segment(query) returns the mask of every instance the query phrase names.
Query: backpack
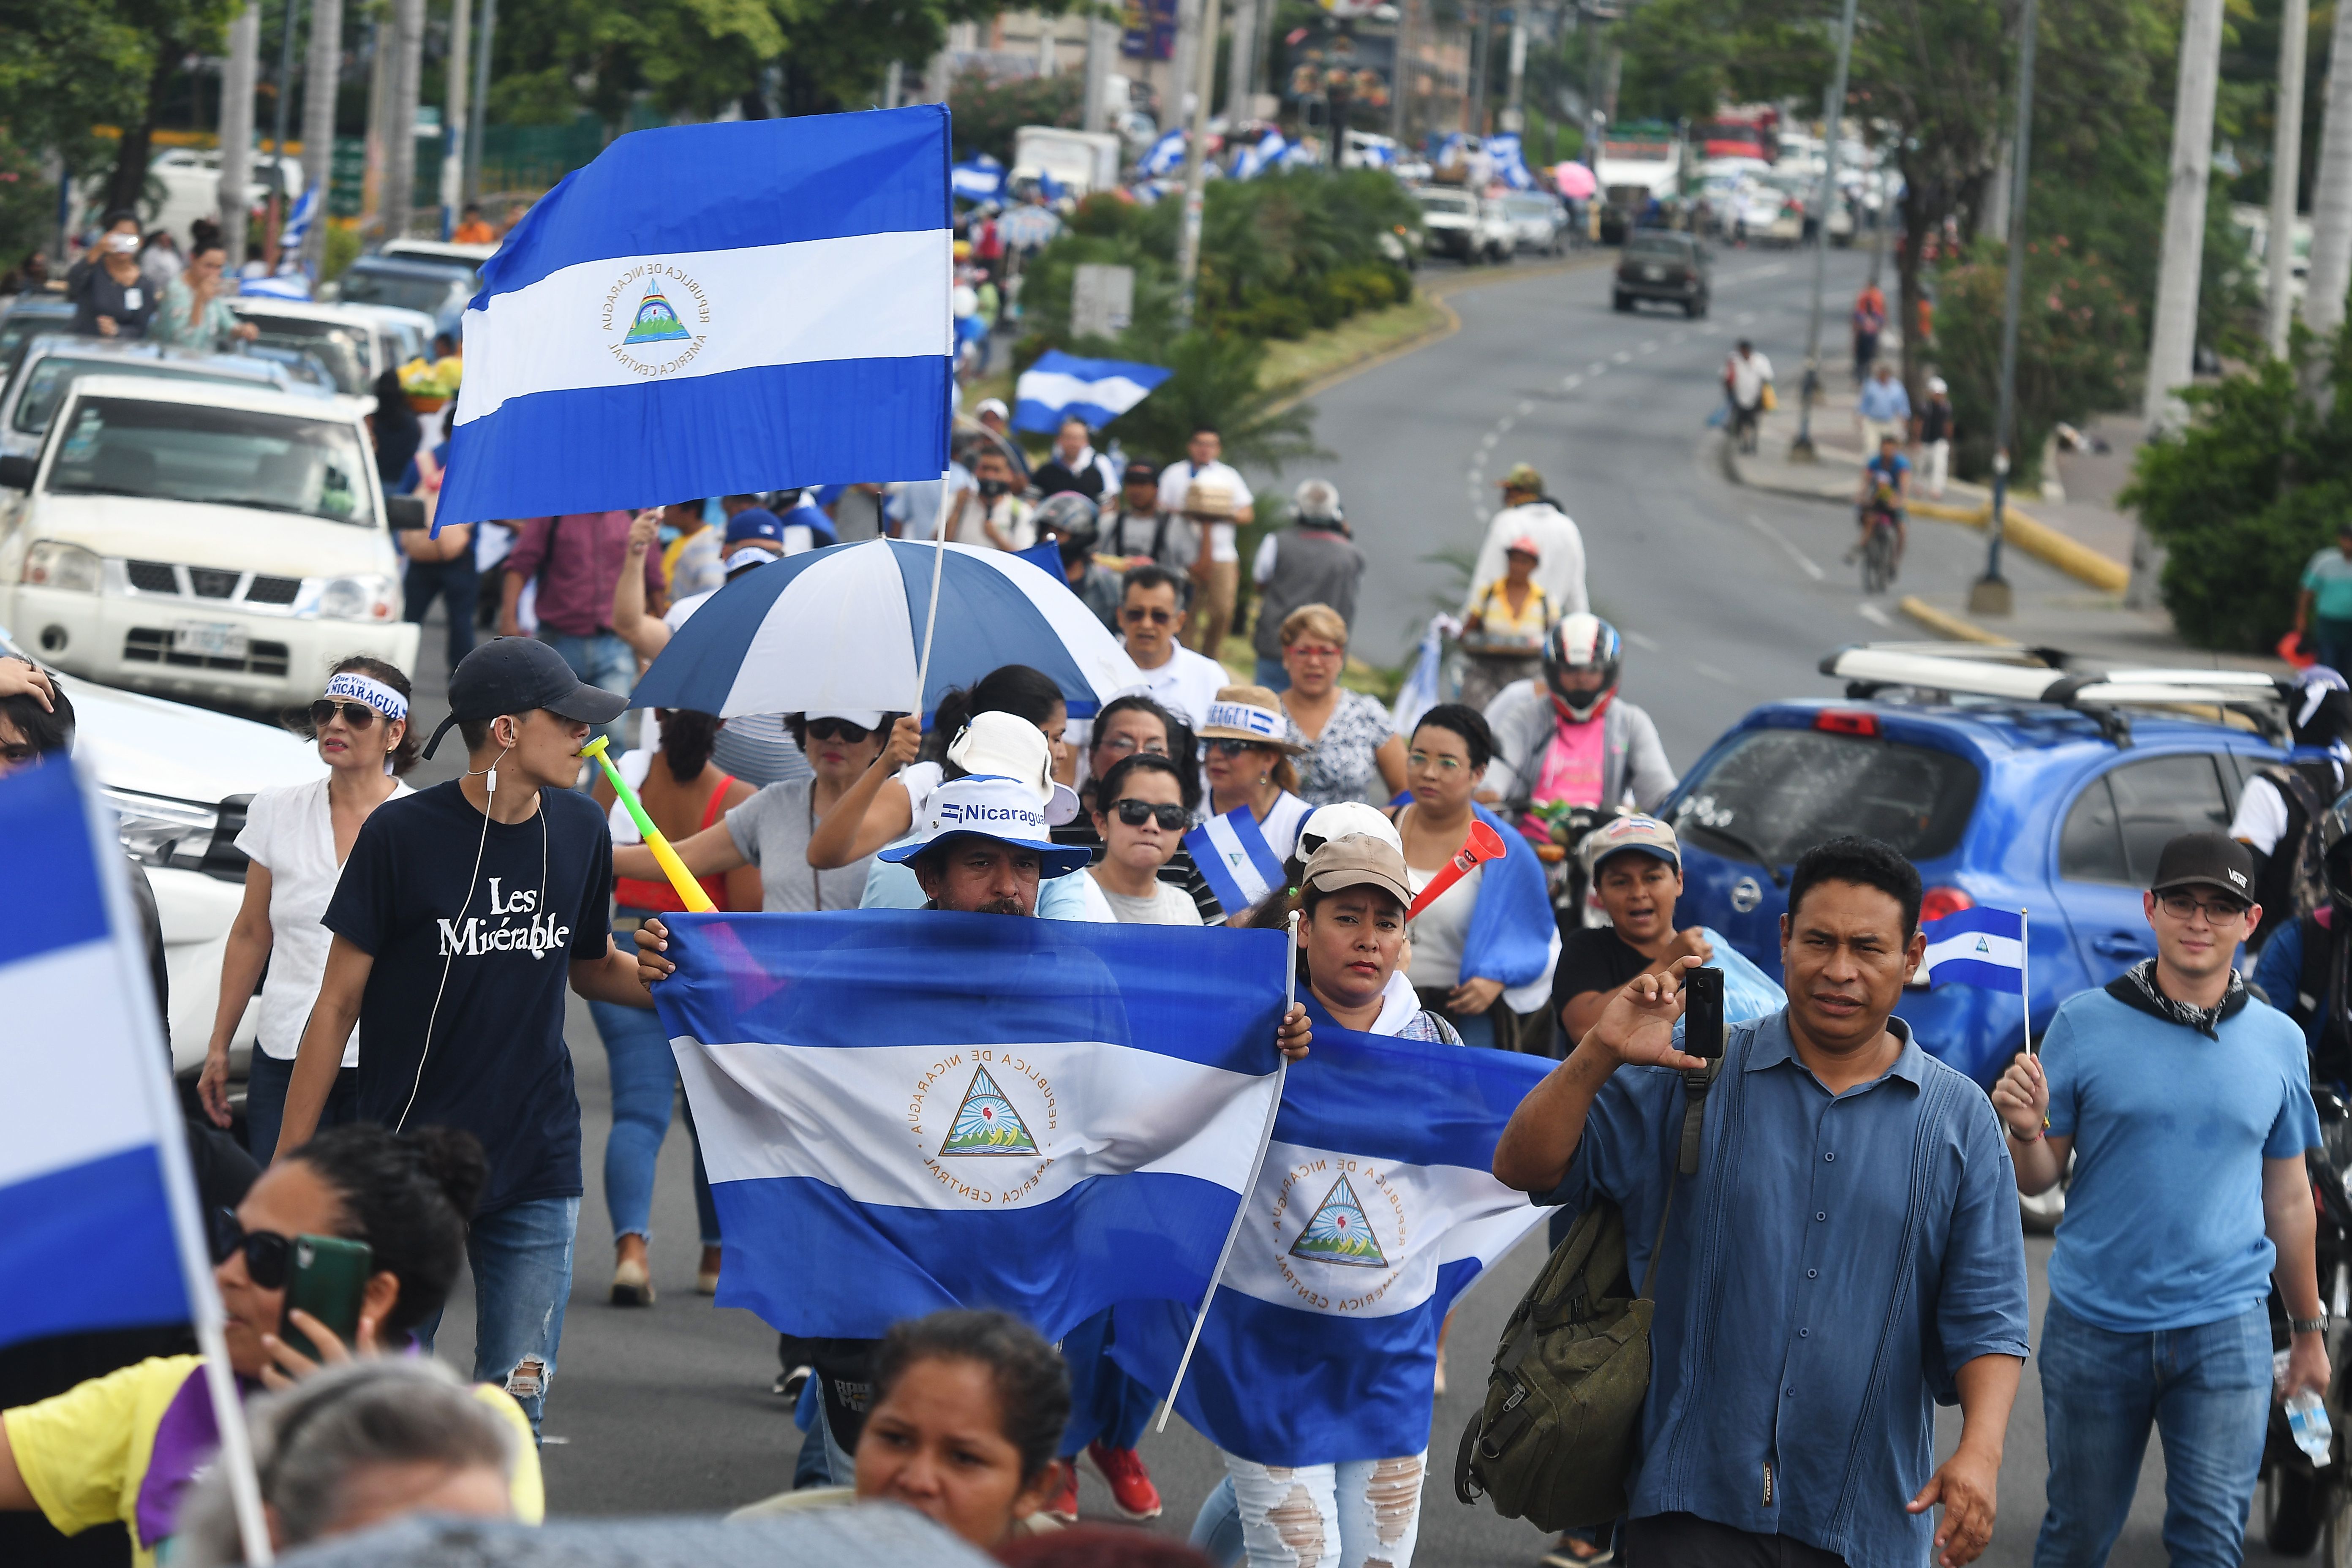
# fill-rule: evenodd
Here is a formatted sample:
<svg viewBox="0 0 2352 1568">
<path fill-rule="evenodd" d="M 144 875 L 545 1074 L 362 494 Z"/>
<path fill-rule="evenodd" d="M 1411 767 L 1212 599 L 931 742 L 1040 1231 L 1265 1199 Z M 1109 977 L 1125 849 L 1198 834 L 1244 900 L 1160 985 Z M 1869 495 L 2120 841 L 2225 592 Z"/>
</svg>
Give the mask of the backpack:
<svg viewBox="0 0 2352 1568">
<path fill-rule="evenodd" d="M 1650 1339 L 1655 1303 L 1651 1295 L 1674 1199 L 1670 1184 L 1642 1295 L 1632 1293 L 1622 1212 L 1613 1203 L 1598 1200 L 1581 1213 L 1507 1321 L 1491 1367 L 1485 1405 L 1464 1430 L 1454 1479 L 1458 1500 L 1474 1505 L 1483 1493 L 1506 1518 L 1523 1518 L 1547 1532 L 1606 1523 L 1623 1514 L 1651 1373 Z M 1697 1171 L 1705 1097 L 1721 1066 L 1719 1058 L 1705 1070 L 1684 1073 L 1685 1106 L 1678 1170 L 1685 1176 Z"/>
</svg>

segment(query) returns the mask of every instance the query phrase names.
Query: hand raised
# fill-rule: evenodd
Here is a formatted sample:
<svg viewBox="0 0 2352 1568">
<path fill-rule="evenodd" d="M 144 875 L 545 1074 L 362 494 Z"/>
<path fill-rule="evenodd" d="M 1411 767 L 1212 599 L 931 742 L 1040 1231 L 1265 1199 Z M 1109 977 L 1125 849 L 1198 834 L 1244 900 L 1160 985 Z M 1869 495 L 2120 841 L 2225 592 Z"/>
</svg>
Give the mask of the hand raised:
<svg viewBox="0 0 2352 1568">
<path fill-rule="evenodd" d="M 1612 997 L 1579 1047 L 1593 1047 L 1623 1065 L 1660 1065 L 1682 1070 L 1704 1070 L 1707 1061 L 1674 1048 L 1673 1031 L 1685 1008 L 1681 977 L 1700 962 L 1696 956 L 1678 958 L 1664 973 L 1638 974 Z"/>
</svg>

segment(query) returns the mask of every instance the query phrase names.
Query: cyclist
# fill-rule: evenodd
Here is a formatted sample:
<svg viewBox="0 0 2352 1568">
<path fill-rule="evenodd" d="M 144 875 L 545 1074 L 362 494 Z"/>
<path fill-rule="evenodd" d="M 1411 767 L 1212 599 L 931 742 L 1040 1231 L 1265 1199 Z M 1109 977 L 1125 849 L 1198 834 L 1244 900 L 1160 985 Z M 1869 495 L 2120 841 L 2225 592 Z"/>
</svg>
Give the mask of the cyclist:
<svg viewBox="0 0 2352 1568">
<path fill-rule="evenodd" d="M 1538 807 L 1553 805 L 1601 808 L 1628 805 L 1647 813 L 1673 788 L 1676 781 L 1651 718 L 1639 707 L 1617 697 L 1622 654 L 1622 641 L 1614 627 L 1587 612 L 1565 616 L 1544 640 L 1539 677 L 1516 681 L 1501 691 L 1485 711 L 1496 748 L 1479 797 L 1489 802 L 1522 799 Z M 1537 837 L 1549 836 L 1540 819 L 1530 820 Z"/>
<path fill-rule="evenodd" d="M 1859 535 L 1855 548 L 1845 556 L 1848 564 L 1855 563 L 1868 544 L 1873 527 L 1882 519 L 1894 531 L 1895 550 L 1890 579 L 1898 575 L 1906 543 L 1906 516 L 1911 465 L 1900 451 L 1898 438 L 1891 434 L 1881 437 L 1877 452 L 1864 467 L 1858 501 Z"/>
</svg>

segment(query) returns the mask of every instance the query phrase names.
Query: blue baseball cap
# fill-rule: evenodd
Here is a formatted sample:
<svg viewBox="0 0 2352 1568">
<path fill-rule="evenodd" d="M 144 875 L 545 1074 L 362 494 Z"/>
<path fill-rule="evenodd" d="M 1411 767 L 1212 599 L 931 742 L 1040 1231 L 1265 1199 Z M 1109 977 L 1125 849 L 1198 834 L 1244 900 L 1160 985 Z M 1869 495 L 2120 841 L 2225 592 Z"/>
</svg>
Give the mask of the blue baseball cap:
<svg viewBox="0 0 2352 1568">
<path fill-rule="evenodd" d="M 878 850 L 877 858 L 895 863 L 906 863 L 937 843 L 959 836 L 980 837 L 1039 854 L 1042 879 L 1049 879 L 1078 871 L 1090 863 L 1091 848 L 1052 842 L 1045 809 L 1034 786 L 1003 775 L 971 774 L 941 784 L 930 795 L 922 835 Z"/>
<path fill-rule="evenodd" d="M 763 508 L 752 508 L 738 513 L 729 521 L 723 542 L 728 546 L 750 540 L 764 540 L 781 546 L 783 542 L 783 524 L 772 512 Z"/>
</svg>

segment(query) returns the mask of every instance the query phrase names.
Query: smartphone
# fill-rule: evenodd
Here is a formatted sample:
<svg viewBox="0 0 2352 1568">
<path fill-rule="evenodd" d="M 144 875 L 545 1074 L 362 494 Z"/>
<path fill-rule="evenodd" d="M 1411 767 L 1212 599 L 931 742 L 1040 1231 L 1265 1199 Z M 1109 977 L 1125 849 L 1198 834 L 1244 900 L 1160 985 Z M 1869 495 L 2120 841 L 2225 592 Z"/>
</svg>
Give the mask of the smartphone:
<svg viewBox="0 0 2352 1568">
<path fill-rule="evenodd" d="M 1695 967 L 1683 973 L 1685 1043 L 1683 1048 L 1687 1055 L 1711 1059 L 1722 1057 L 1725 1039 L 1725 975 L 1722 970 Z"/>
<path fill-rule="evenodd" d="M 319 1320 L 341 1340 L 347 1350 L 354 1349 L 365 1286 L 373 1270 L 372 1248 L 366 1242 L 304 1235 L 292 1239 L 289 1272 L 283 1302 L 279 1337 L 298 1352 L 318 1361 L 319 1349 L 292 1324 L 292 1313 L 298 1309 Z"/>
</svg>

